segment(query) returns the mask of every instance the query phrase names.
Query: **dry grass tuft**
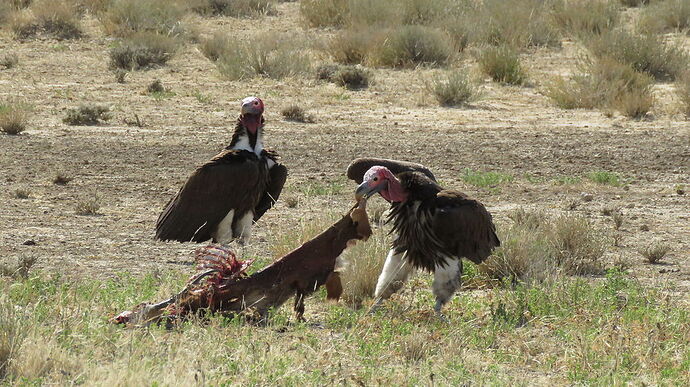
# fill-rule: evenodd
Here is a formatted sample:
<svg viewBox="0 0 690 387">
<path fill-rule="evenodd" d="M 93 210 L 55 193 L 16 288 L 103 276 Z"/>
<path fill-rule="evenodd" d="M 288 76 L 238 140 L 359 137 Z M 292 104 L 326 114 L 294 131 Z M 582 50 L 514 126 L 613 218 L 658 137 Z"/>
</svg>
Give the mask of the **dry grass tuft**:
<svg viewBox="0 0 690 387">
<path fill-rule="evenodd" d="M 657 264 L 661 262 L 661 261 L 671 249 L 669 245 L 664 243 L 656 243 L 639 250 L 639 253 L 651 264 Z"/>
<path fill-rule="evenodd" d="M 73 108 L 68 111 L 67 115 L 62 121 L 68 125 L 81 126 L 97 125 L 107 121 L 111 118 L 109 106 L 99 105 L 82 105 L 77 108 Z"/>
<path fill-rule="evenodd" d="M 101 20 L 107 33 L 119 36 L 128 36 L 134 33 L 141 32 L 152 32 L 167 36 L 178 36 L 185 32 L 182 23 L 182 19 L 186 12 L 186 6 L 177 1 L 163 0 L 116 0 L 111 3 L 106 12 L 102 15 Z"/>
<path fill-rule="evenodd" d="M 602 58 L 584 65 L 581 73 L 574 76 L 568 81 L 561 78 L 554 81 L 548 88 L 546 93 L 554 102 L 558 106 L 565 109 L 586 108 L 615 109 L 628 116 L 634 118 L 642 118 L 651 108 L 654 101 L 651 89 L 653 81 L 649 76 L 637 72 L 631 67 L 609 58 Z"/>
<path fill-rule="evenodd" d="M 690 70 L 676 80 L 676 93 L 679 98 L 681 102 L 682 107 L 682 111 L 686 116 L 686 117 L 690 118 Z"/>
<path fill-rule="evenodd" d="M 466 73 L 464 71 L 456 70 L 441 75 L 437 75 L 426 82 L 425 87 L 435 98 L 442 106 L 457 106 L 468 103 L 478 98 L 479 94 Z"/>
<path fill-rule="evenodd" d="M 11 28 L 18 39 L 28 39 L 33 38 L 40 34 L 44 34 L 57 39 L 71 39 L 80 38 L 83 34 L 79 24 L 79 13 L 74 3 L 64 0 L 53 1 L 49 0 L 33 2 L 28 10 L 14 13 L 11 22 Z"/>
<path fill-rule="evenodd" d="M 520 62 L 518 54 L 514 49 L 508 46 L 489 46 L 478 52 L 478 59 L 481 70 L 488 75 L 495 81 L 508 84 L 517 85 L 523 85 L 526 81 L 526 76 Z"/>
<path fill-rule="evenodd" d="M 399 351 L 405 360 L 410 363 L 418 363 L 424 360 L 428 355 L 433 347 L 432 343 L 428 340 L 430 339 L 417 334 L 411 334 L 401 339 L 401 344 Z"/>
<path fill-rule="evenodd" d="M 148 94 L 155 93 L 162 93 L 166 92 L 166 90 L 162 83 L 159 79 L 155 79 L 152 83 L 148 85 L 146 90 Z"/>
<path fill-rule="evenodd" d="M 368 87 L 372 81 L 372 76 L 370 71 L 361 67 L 355 66 L 341 66 L 330 78 L 331 81 L 340 86 L 352 90 L 362 89 Z"/>
<path fill-rule="evenodd" d="M 312 114 L 307 114 L 300 106 L 296 105 L 289 105 L 289 106 L 281 110 L 281 114 L 286 120 L 291 121 L 306 123 L 312 123 L 316 122 L 315 118 Z"/>
<path fill-rule="evenodd" d="M 372 64 L 390 67 L 413 67 L 421 65 L 444 66 L 452 60 L 455 50 L 448 36 L 440 30 L 432 27 L 411 25 L 405 25 L 400 27 L 389 30 L 382 45 L 374 47 L 370 52 Z"/>
<path fill-rule="evenodd" d="M 4 293 L 0 298 L 0 333 L 0 380 L 4 380 L 8 372 L 9 366 L 14 360 L 22 345 L 26 334 L 26 327 L 23 326 L 21 318 L 16 311 L 14 303 Z"/>
<path fill-rule="evenodd" d="M 66 185 L 73 180 L 73 179 L 62 172 L 58 172 L 53 179 L 53 183 L 57 185 Z"/>
<path fill-rule="evenodd" d="M 145 69 L 165 65 L 172 57 L 177 50 L 180 43 L 177 39 L 151 32 L 140 32 L 132 35 L 124 40 L 117 46 L 111 49 L 110 54 L 110 68 L 115 69 L 132 70 Z"/>
<path fill-rule="evenodd" d="M 348 7 L 349 0 L 302 0 L 300 3 L 300 13 L 305 20 L 308 26 L 313 27 L 342 26 L 345 23 Z"/>
<path fill-rule="evenodd" d="M 638 7 L 640 6 L 649 4 L 651 0 L 618 0 L 619 3 L 625 6 L 632 7 Z"/>
<path fill-rule="evenodd" d="M 0 104 L 0 131 L 9 135 L 19 135 L 26 129 L 28 118 L 28 114 L 26 106 L 18 103 L 10 103 L 6 104 Z"/>
<path fill-rule="evenodd" d="M 553 12 L 555 23 L 568 33 L 575 36 L 581 36 L 589 34 L 600 34 L 611 29 L 617 25 L 620 18 L 620 13 L 617 6 L 609 0 L 587 0 L 581 1 L 565 0 L 555 1 Z"/>
<path fill-rule="evenodd" d="M 31 191 L 27 188 L 17 188 L 12 194 L 12 196 L 17 199 L 27 199 L 31 196 Z"/>
<path fill-rule="evenodd" d="M 235 17 L 254 17 L 268 15 L 276 15 L 275 0 L 197 0 L 191 2 L 191 9 L 203 15 L 211 14 L 212 15 L 219 15 Z"/>
<path fill-rule="evenodd" d="M 674 32 L 681 32 L 690 33 L 690 3 L 686 0 L 667 0 L 663 1 L 655 2 L 649 6 L 643 9 L 638 24 L 639 27 L 642 31 L 655 33 Z"/>
<path fill-rule="evenodd" d="M 13 68 L 17 66 L 19 62 L 19 59 L 17 55 L 13 53 L 8 53 L 3 55 L 0 58 L 0 66 L 4 67 L 5 69 L 9 69 Z"/>
<path fill-rule="evenodd" d="M 207 56 L 217 57 L 216 64 L 221 74 L 231 80 L 237 80 L 260 76 L 276 79 L 281 79 L 307 73 L 311 67 L 311 60 L 304 47 L 304 40 L 284 35 L 265 34 L 256 37 L 249 42 L 242 42 L 231 39 L 214 38 L 213 49 L 207 48 Z"/>
<path fill-rule="evenodd" d="M 380 31 L 369 28 L 363 29 L 347 29 L 339 33 L 332 38 L 327 46 L 327 51 L 331 56 L 335 62 L 346 64 L 360 64 L 365 63 L 370 51 L 374 45 L 381 43 L 384 38 L 384 34 Z"/>
<path fill-rule="evenodd" d="M 596 58 L 611 58 L 623 64 L 627 64 L 637 71 L 648 74 L 658 80 L 665 80 L 674 79 L 687 70 L 690 57 L 680 46 L 665 44 L 662 38 L 654 35 L 636 34 L 619 29 L 597 35 L 593 35 L 585 40 L 585 44 Z"/>
<path fill-rule="evenodd" d="M 603 264 L 601 260 L 606 249 L 607 242 L 599 230 L 594 229 L 587 219 L 575 216 L 561 216 L 551 222 L 550 241 L 554 250 L 554 254 L 557 264 L 564 269 L 565 274 L 574 275 L 602 274 L 603 270 Z"/>
<path fill-rule="evenodd" d="M 93 196 L 88 198 L 84 198 L 78 201 L 75 207 L 75 214 L 83 216 L 90 216 L 97 215 L 100 208 L 100 197 L 95 194 Z"/>
</svg>

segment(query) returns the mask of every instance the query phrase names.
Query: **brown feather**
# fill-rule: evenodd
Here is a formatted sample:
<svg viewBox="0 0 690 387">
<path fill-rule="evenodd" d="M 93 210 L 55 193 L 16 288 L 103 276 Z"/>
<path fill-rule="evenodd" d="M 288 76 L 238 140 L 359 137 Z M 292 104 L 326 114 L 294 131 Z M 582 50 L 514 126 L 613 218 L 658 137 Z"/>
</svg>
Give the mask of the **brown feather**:
<svg viewBox="0 0 690 387">
<path fill-rule="evenodd" d="M 379 158 L 357 158 L 347 167 L 347 177 L 359 184 L 362 183 L 364 174 L 373 166 L 383 166 L 389 169 L 392 173 L 396 175 L 402 172 L 409 171 L 417 171 L 422 173 L 432 180 L 436 181 L 433 173 L 427 168 L 420 164 L 410 162 Z"/>
</svg>

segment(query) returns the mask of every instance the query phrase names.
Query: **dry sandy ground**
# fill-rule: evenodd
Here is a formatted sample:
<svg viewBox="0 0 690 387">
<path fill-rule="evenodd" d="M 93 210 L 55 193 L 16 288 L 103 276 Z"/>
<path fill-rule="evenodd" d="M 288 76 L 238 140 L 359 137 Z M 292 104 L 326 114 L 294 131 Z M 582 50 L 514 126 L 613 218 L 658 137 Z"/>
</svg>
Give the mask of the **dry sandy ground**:
<svg viewBox="0 0 690 387">
<path fill-rule="evenodd" d="M 365 91 L 349 91 L 310 79 L 232 81 L 222 80 L 215 67 L 191 42 L 165 68 L 130 73 L 123 84 L 118 84 L 106 65 L 113 40 L 103 35 L 96 20 L 86 18 L 87 38 L 76 41 L 14 41 L 6 30 L 1 32 L 0 49 L 19 55 L 18 67 L 0 71 L 0 99 L 21 98 L 34 106 L 29 129 L 20 136 L 0 135 L 0 256 L 9 262 L 23 255 L 36 255 L 39 268 L 78 277 L 106 277 L 122 272 L 140 274 L 157 269 L 186 268 L 193 245 L 153 241 L 153 228 L 160 210 L 194 168 L 228 143 L 241 98 L 250 95 L 260 96 L 267 105 L 266 144 L 279 151 L 291 173 L 282 198 L 302 198 L 296 208 L 288 208 L 284 199 L 257 224 L 253 241 L 260 255 L 271 254 L 267 241 L 326 211 L 346 211 L 355 185 L 345 181 L 344 170 L 353 158 L 361 156 L 389 157 L 420 162 L 431 168 L 445 186 L 460 189 L 484 201 L 500 225 L 508 223 L 507 213 L 518 206 L 586 215 L 605 233 L 619 235 L 619 247 L 611 247 L 607 259 L 626 259 L 632 264 L 631 272 L 655 285 L 671 285 L 679 299 L 687 302 L 690 288 L 690 196 L 676 193 L 677 186 L 690 187 L 690 124 L 678 112 L 672 84 L 656 85 L 656 106 L 650 119 L 636 121 L 595 111 L 557 109 L 540 93 L 551 75 L 574 71 L 578 55 L 574 44 L 566 41 L 561 49 L 538 49 L 525 56 L 532 87 L 509 87 L 483 81 L 483 98 L 467 108 L 442 108 L 425 92 L 424 81 L 434 70 L 375 70 L 376 84 Z M 298 3 L 280 4 L 280 15 L 259 20 L 193 19 L 201 36 L 220 29 L 244 39 L 248 30 L 299 31 Z M 83 103 L 110 104 L 115 116 L 106 126 L 72 127 L 61 123 L 68 109 Z M 596 169 L 617 172 L 630 183 L 620 188 L 592 184 L 556 185 L 553 180 L 565 176 L 581 176 Z M 494 191 L 465 184 L 459 177 L 464 169 L 510 173 L 516 179 Z M 646 265 L 637 250 L 655 241 L 665 241 L 673 247 L 664 265 Z M 296 102 L 318 118 L 315 124 L 290 123 L 280 118 L 279 109 Z M 100 216 L 76 216 L 75 204 L 96 195 L 101 199 Z M 305 187 L 311 184 L 347 184 L 338 194 L 304 197 Z M 176 94 L 158 101 L 142 91 L 156 78 Z M 601 208 L 621 209 L 625 221 L 619 231 L 614 231 L 612 219 L 601 214 Z M 74 179 L 63 187 L 51 182 L 59 171 Z M 30 199 L 15 199 L 13 193 L 17 188 L 29 188 Z M 141 128 L 125 124 L 136 114 L 147 124 Z M 593 194 L 593 201 L 585 202 L 581 198 L 583 192 Z M 35 246 L 22 245 L 27 239 L 37 242 Z"/>
</svg>

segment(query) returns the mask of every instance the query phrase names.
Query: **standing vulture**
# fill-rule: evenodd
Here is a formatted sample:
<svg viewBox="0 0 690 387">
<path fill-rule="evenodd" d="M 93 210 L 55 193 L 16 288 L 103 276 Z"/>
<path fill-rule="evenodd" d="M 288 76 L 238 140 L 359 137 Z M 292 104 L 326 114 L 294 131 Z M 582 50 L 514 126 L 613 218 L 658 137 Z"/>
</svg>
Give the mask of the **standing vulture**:
<svg viewBox="0 0 690 387">
<path fill-rule="evenodd" d="M 196 169 L 176 195 L 167 205 L 159 217 L 156 226 L 156 239 L 166 240 L 202 242 L 211 239 L 216 243 L 226 244 L 237 238 L 244 244 L 250 236 L 252 222 L 257 221 L 278 199 L 287 176 L 287 168 L 278 163 L 278 155 L 274 152 L 266 150 L 263 145 L 264 107 L 262 100 L 256 97 L 247 97 L 242 101 L 241 110 L 230 144 L 212 159 Z"/>
<path fill-rule="evenodd" d="M 435 312 L 440 315 L 442 306 L 448 302 L 460 284 L 460 277 L 462 273 L 462 257 L 478 264 L 484 261 L 500 243 L 490 214 L 482 204 L 458 191 L 444 189 L 437 184 L 432 173 L 421 165 L 382 159 L 357 159 L 348 167 L 348 177 L 361 183 L 356 190 L 356 197 L 369 197 L 377 192 L 392 205 L 387 219 L 392 225 L 393 243 L 376 286 L 374 309 L 402 286 L 412 268 L 421 268 L 434 273 L 433 292 L 436 298 Z"/>
</svg>

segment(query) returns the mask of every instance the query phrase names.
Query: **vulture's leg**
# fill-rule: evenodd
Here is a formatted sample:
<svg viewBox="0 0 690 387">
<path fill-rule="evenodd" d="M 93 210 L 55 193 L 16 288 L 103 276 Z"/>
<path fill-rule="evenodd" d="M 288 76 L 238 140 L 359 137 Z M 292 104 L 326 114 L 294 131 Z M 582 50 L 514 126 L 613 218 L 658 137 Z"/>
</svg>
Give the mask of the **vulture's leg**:
<svg viewBox="0 0 690 387">
<path fill-rule="evenodd" d="M 304 293 L 300 291 L 297 291 L 295 295 L 294 310 L 295 311 L 297 320 L 301 322 L 304 321 L 303 315 L 305 311 L 304 299 L 305 297 Z"/>
<path fill-rule="evenodd" d="M 444 267 L 436 267 L 435 272 L 434 270 L 433 293 L 436 298 L 435 312 L 443 318 L 441 314 L 441 309 L 451 298 L 460 285 L 461 281 L 462 267 L 462 263 L 460 259 L 451 259 L 446 259 L 447 265 Z"/>
<path fill-rule="evenodd" d="M 212 235 L 214 242 L 219 243 L 225 245 L 229 244 L 233 239 L 233 233 L 232 226 L 234 222 L 234 210 L 230 210 L 217 226 L 216 229 Z"/>
<path fill-rule="evenodd" d="M 404 284 L 408 276 L 411 271 L 412 267 L 404 258 L 404 253 L 399 254 L 395 254 L 394 249 L 390 249 L 382 271 L 378 279 L 375 292 L 375 301 L 369 312 L 371 313 L 376 310 L 383 300 L 388 299 L 391 295 L 399 290 Z"/>
<path fill-rule="evenodd" d="M 241 245 L 245 245 L 248 241 L 251 235 L 251 230 L 253 219 L 253 215 L 252 211 L 249 211 L 244 214 L 237 220 L 233 226 L 233 236 L 238 239 L 238 240 Z"/>
</svg>

